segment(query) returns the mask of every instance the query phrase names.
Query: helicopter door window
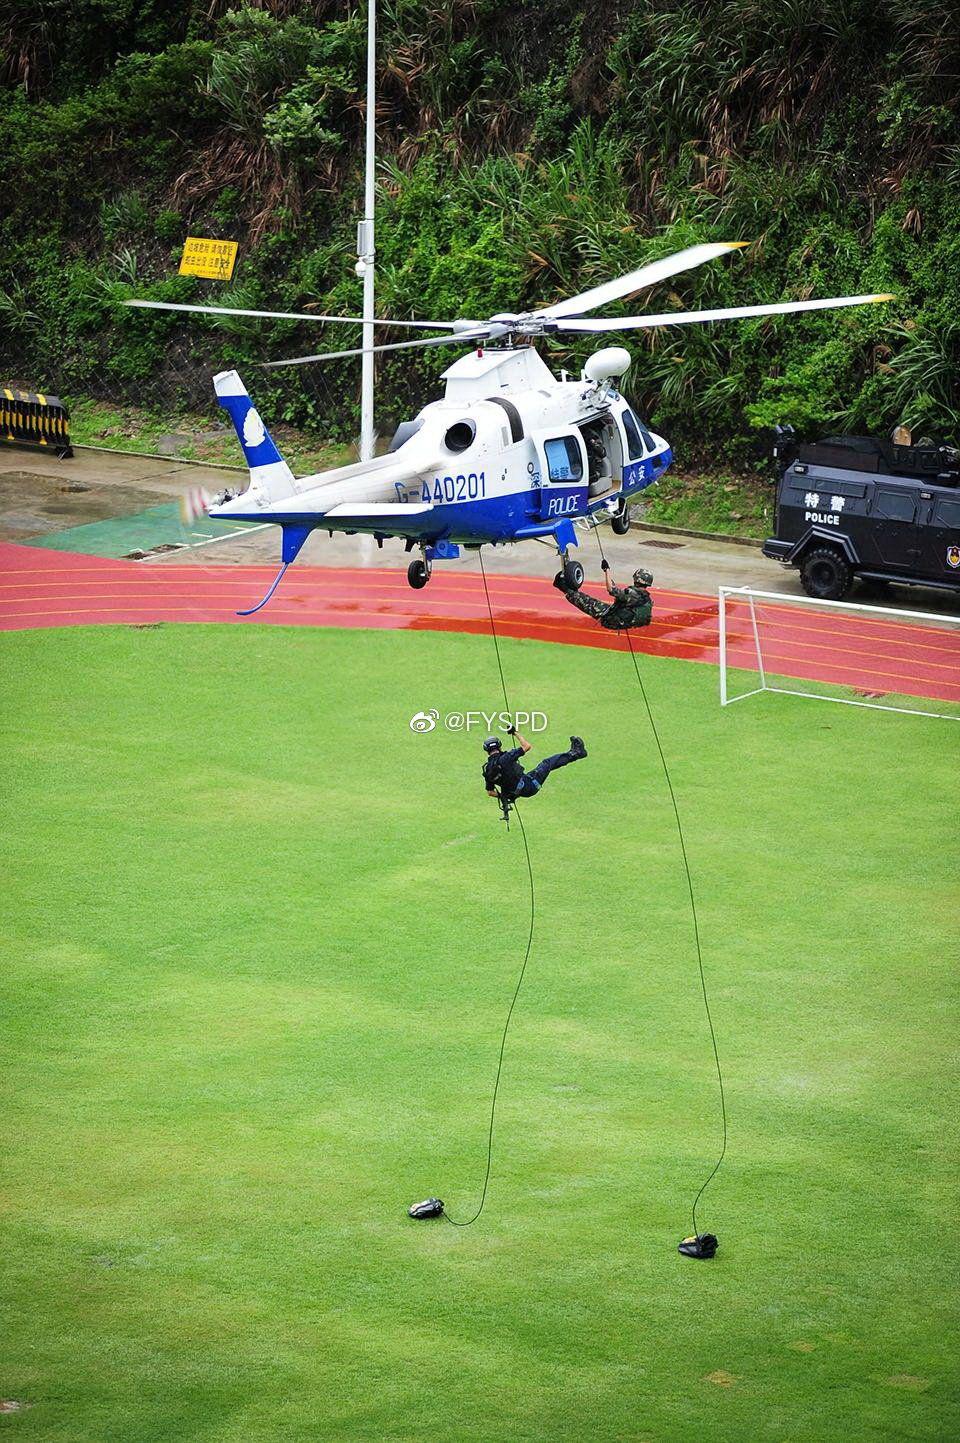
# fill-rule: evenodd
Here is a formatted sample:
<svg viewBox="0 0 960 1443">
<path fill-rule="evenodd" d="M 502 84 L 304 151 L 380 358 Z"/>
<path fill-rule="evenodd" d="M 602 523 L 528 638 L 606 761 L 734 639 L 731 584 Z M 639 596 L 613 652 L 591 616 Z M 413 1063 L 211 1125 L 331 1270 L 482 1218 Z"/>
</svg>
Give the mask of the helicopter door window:
<svg viewBox="0 0 960 1443">
<path fill-rule="evenodd" d="M 575 482 L 582 479 L 583 466 L 580 448 L 575 438 L 570 435 L 545 441 L 544 447 L 549 478 L 553 482 Z"/>
</svg>

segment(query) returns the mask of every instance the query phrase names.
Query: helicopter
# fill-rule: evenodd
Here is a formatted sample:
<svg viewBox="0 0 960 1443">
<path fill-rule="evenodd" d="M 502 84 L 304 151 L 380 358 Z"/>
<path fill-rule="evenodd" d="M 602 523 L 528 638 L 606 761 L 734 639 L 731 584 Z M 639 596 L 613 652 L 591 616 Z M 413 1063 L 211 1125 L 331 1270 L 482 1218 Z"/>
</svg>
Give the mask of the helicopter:
<svg viewBox="0 0 960 1443">
<path fill-rule="evenodd" d="M 439 330 L 440 336 L 367 347 L 375 353 L 461 343 L 472 348 L 444 371 L 445 393 L 398 427 L 385 455 L 297 479 L 279 452 L 235 369 L 214 376 L 216 397 L 233 422 L 250 472 L 249 486 L 239 494 L 224 493 L 204 504 L 210 519 L 281 526 L 281 568 L 262 601 L 240 615 L 251 615 L 266 605 L 313 529 L 372 535 L 381 548 L 385 539 L 402 539 L 407 553 L 418 551 L 407 570 L 409 586 L 419 589 L 429 582 L 434 562 L 456 559 L 463 549 L 536 541 L 557 547 L 565 584 L 577 589 L 584 581 L 583 567 L 569 552 L 578 545 L 576 524 L 597 525 L 606 520 L 619 535 L 629 529 L 629 499 L 658 480 L 674 459 L 668 441 L 650 430 L 619 389 L 632 357 L 622 346 L 604 347 L 589 357 L 579 378 L 553 374 L 535 348 L 535 341 L 562 334 L 595 334 L 859 305 L 894 299 L 886 293 L 612 318 L 594 318 L 584 314 L 744 246 L 745 241 L 698 244 L 572 297 L 534 311 L 497 313 L 488 320 L 378 321 L 380 325 Z M 361 319 L 129 299 L 127 306 L 218 315 L 355 323 Z M 363 347 L 265 362 L 267 368 L 303 365 L 364 355 Z"/>
</svg>

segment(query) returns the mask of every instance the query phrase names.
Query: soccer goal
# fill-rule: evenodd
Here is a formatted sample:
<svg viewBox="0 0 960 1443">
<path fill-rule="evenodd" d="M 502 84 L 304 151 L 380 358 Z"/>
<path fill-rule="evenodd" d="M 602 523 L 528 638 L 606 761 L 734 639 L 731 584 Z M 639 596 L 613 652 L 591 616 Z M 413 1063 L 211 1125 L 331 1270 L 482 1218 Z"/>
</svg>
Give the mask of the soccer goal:
<svg viewBox="0 0 960 1443">
<path fill-rule="evenodd" d="M 785 595 L 741 587 L 719 589 L 720 706 L 724 706 L 767 692 L 960 721 L 960 614 L 919 612 L 866 603 L 817 600 L 803 595 Z"/>
</svg>

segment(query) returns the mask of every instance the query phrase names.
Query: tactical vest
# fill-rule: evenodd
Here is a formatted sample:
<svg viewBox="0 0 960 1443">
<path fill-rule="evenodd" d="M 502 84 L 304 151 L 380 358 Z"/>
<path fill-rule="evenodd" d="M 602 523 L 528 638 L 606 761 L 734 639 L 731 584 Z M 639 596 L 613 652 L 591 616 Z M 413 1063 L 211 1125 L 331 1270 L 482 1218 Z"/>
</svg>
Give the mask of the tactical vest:
<svg viewBox="0 0 960 1443">
<path fill-rule="evenodd" d="M 652 612 L 652 601 L 648 592 L 644 588 L 630 587 L 625 589 L 624 595 L 616 599 L 602 620 L 602 625 L 609 629 L 621 629 L 627 627 L 644 626 L 650 623 Z"/>
</svg>

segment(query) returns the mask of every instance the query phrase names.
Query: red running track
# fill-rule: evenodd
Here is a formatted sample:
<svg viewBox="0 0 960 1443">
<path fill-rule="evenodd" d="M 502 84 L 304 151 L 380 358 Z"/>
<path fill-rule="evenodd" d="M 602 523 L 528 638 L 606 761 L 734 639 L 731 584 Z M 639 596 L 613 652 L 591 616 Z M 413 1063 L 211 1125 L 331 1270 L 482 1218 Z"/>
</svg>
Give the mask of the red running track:
<svg viewBox="0 0 960 1443">
<path fill-rule="evenodd" d="M 236 617 L 236 608 L 250 606 L 263 595 L 275 573 L 263 566 L 154 565 L 0 543 L 0 631 L 63 626 L 173 622 L 331 626 L 489 633 L 489 622 L 480 574 L 438 571 L 424 590 L 410 590 L 403 570 L 293 567 L 265 611 L 250 619 Z M 790 677 L 841 684 L 870 692 L 886 691 L 960 702 L 960 629 L 897 622 L 861 614 L 853 616 L 765 602 L 757 609 L 767 670 Z M 616 650 L 625 650 L 627 640 L 574 611 L 545 578 L 495 575 L 487 577 L 497 626 L 501 635 Z M 716 663 L 718 656 L 718 603 L 712 596 L 656 589 L 653 624 L 632 634 L 636 650 L 648 654 Z M 744 606 L 728 620 L 728 658 L 731 664 L 755 670 L 755 650 L 749 616 Z"/>
</svg>

